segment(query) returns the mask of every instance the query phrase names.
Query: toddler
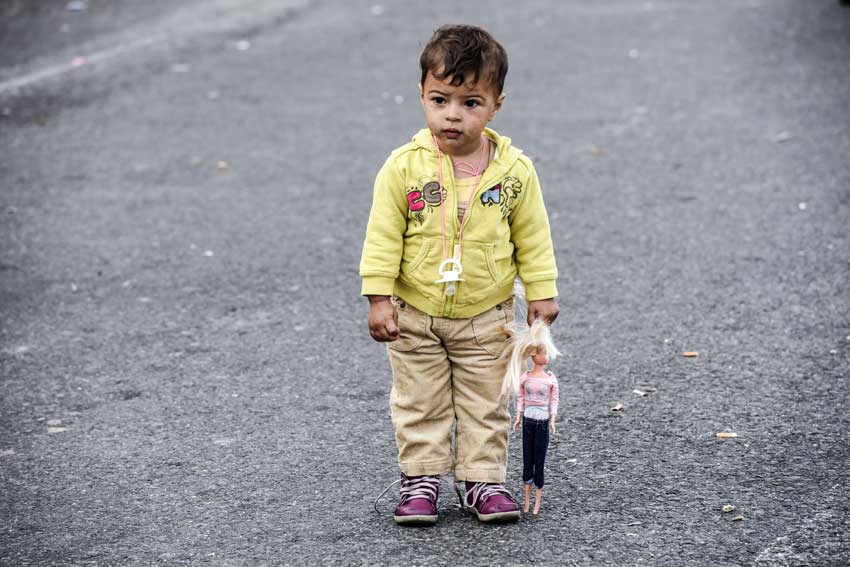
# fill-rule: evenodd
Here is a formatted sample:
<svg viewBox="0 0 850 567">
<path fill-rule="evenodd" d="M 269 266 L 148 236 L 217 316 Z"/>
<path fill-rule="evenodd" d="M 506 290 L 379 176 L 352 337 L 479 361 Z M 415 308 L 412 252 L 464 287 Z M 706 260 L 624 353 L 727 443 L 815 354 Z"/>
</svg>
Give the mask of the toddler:
<svg viewBox="0 0 850 567">
<path fill-rule="evenodd" d="M 440 474 L 452 471 L 456 481 L 465 482 L 462 505 L 484 522 L 518 519 L 519 507 L 505 486 L 508 438 L 511 421 L 502 386 L 507 361 L 501 356 L 508 339 L 505 326 L 513 321 L 513 285 L 518 275 L 526 289 L 529 323 L 538 317 L 550 324 L 558 315 L 555 262 L 548 221 L 537 176 L 531 161 L 505 137 L 486 127 L 502 106 L 508 62 L 504 48 L 486 31 L 475 26 L 453 25 L 438 28 L 421 53 L 420 97 L 427 127 L 417 133 L 409 143 L 393 151 L 377 175 L 360 266 L 362 293 L 370 301 L 369 330 L 374 340 L 387 342 L 393 377 L 390 402 L 401 471 L 400 500 L 393 517 L 400 524 L 435 524 Z M 455 430 L 452 453 L 452 425 Z"/>
</svg>

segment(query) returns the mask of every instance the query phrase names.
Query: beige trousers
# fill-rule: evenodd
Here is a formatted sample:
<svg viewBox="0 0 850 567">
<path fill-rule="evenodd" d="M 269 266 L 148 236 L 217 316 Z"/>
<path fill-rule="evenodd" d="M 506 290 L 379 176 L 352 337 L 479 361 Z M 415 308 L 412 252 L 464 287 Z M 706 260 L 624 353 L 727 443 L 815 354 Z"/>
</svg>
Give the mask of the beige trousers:
<svg viewBox="0 0 850 567">
<path fill-rule="evenodd" d="M 507 361 L 500 358 L 508 337 L 503 327 L 514 319 L 512 298 L 475 317 L 463 319 L 432 317 L 396 298 L 400 333 L 398 340 L 387 344 L 393 372 L 393 385 L 390 402 L 399 455 L 399 466 L 406 475 L 437 475 L 453 469 L 455 479 L 479 482 L 505 482 L 510 415 L 506 400 L 499 399 Z M 451 428 L 455 424 L 455 458 L 452 459 Z"/>
</svg>

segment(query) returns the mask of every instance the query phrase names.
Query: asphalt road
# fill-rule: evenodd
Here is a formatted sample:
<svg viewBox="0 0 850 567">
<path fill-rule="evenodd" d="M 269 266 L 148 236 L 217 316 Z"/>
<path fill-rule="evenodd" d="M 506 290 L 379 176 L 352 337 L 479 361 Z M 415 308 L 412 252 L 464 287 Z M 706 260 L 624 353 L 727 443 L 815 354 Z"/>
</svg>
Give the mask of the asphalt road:
<svg viewBox="0 0 850 567">
<path fill-rule="evenodd" d="M 64 2 L 0 6 L 0 252 L 0 565 L 292 565 L 333 564 L 464 565 L 850 565 L 850 164 L 850 10 L 831 0 L 624 1 L 473 3 L 280 2 L 224 0 L 171 4 L 92 1 L 87 12 L 68 15 Z M 562 314 L 554 330 L 564 356 L 551 365 L 563 388 L 558 431 L 551 446 L 542 515 L 512 525 L 484 526 L 460 511 L 447 481 L 440 499 L 441 522 L 431 529 L 400 529 L 391 520 L 392 498 L 375 514 L 371 500 L 398 475 L 388 404 L 390 372 L 384 348 L 368 339 L 357 269 L 374 176 L 386 155 L 423 125 L 416 89 L 419 50 L 434 28 L 450 20 L 483 24 L 505 44 L 511 59 L 506 104 L 493 125 L 535 159 L 549 210 L 559 266 Z M 520 487 L 519 439 L 514 438 L 508 485 Z"/>
</svg>

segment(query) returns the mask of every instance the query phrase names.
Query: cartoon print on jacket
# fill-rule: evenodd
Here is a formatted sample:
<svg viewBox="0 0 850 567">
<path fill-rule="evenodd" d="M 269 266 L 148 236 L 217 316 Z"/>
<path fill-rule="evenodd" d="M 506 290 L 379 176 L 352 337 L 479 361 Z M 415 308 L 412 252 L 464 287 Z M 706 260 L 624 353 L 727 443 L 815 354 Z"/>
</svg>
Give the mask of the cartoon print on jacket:
<svg viewBox="0 0 850 567">
<path fill-rule="evenodd" d="M 428 181 L 420 179 L 421 189 L 417 186 L 408 187 L 406 195 L 408 203 L 409 218 L 413 219 L 417 224 L 422 225 L 425 221 L 425 214 L 430 213 L 444 202 L 446 197 L 446 189 L 441 189 L 438 181 Z M 513 210 L 511 206 L 521 192 L 523 184 L 518 178 L 509 175 L 501 182 L 483 192 L 480 198 L 483 205 L 488 206 L 500 205 L 502 219 L 506 218 Z"/>
<path fill-rule="evenodd" d="M 502 218 L 506 218 L 512 210 L 511 206 L 512 202 L 516 200 L 520 193 L 522 188 L 522 182 L 515 177 L 508 176 L 500 183 L 483 192 L 481 196 L 482 205 L 489 206 L 499 205 L 501 210 Z"/>
<path fill-rule="evenodd" d="M 420 225 L 425 222 L 424 212 L 430 213 L 445 200 L 446 194 L 445 189 L 441 190 L 439 183 L 436 181 L 425 181 L 420 179 L 421 190 L 418 186 L 409 187 L 406 194 L 408 202 L 409 217 L 416 221 Z"/>
</svg>

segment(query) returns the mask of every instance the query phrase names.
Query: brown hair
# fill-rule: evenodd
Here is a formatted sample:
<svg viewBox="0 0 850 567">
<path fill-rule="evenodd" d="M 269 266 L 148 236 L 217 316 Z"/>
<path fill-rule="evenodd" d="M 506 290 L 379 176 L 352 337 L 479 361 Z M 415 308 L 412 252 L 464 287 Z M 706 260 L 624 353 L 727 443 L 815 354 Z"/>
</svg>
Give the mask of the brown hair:
<svg viewBox="0 0 850 567">
<path fill-rule="evenodd" d="M 471 72 L 473 76 L 473 82 L 477 84 L 481 78 L 492 85 L 498 96 L 502 93 L 508 68 L 508 58 L 504 47 L 482 28 L 468 25 L 446 25 L 437 29 L 426 45 L 420 57 L 421 75 L 421 83 L 423 87 L 429 71 L 439 80 L 450 78 L 450 85 L 461 86 Z"/>
</svg>

